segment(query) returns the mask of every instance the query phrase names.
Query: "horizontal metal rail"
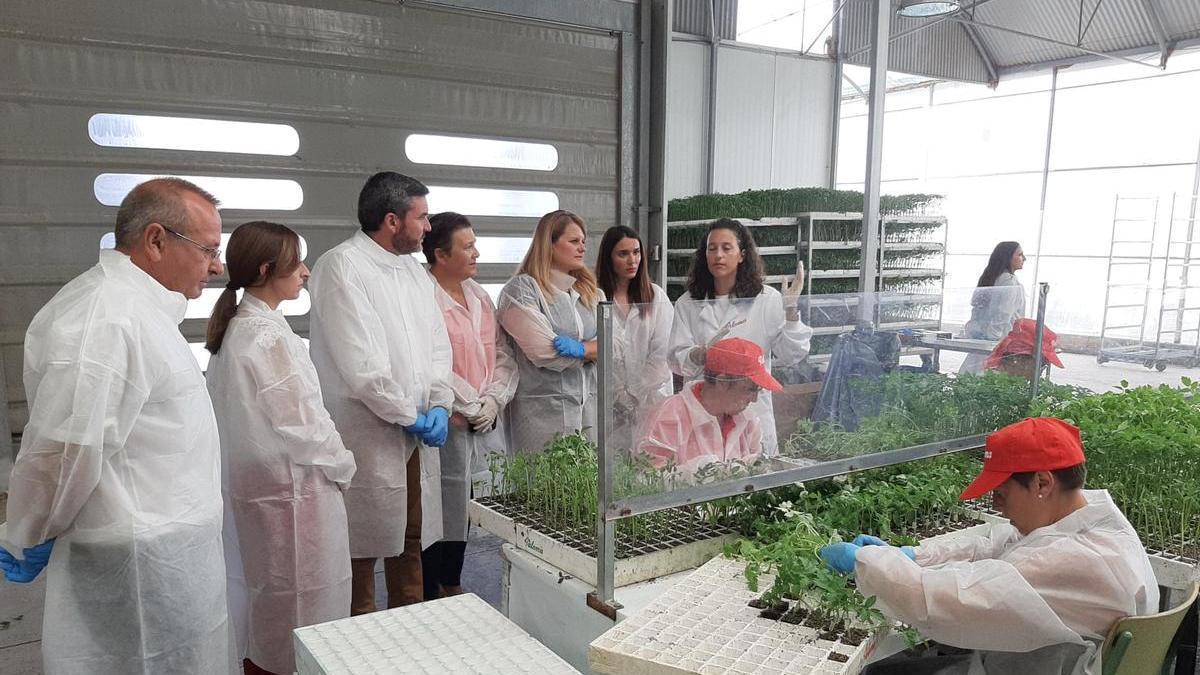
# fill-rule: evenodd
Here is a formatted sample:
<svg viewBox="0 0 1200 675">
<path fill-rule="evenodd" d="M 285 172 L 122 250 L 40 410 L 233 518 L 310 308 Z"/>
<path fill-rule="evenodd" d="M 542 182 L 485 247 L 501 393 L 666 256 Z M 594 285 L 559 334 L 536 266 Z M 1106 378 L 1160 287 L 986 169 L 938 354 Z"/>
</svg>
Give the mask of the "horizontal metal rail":
<svg viewBox="0 0 1200 675">
<path fill-rule="evenodd" d="M 703 503 L 709 501 L 807 481 L 829 478 L 838 475 L 984 447 L 987 434 L 981 434 L 826 462 L 815 465 L 702 485 L 690 486 L 659 494 L 614 499 L 604 514 L 605 519 L 612 521 L 670 508 Z"/>
</svg>

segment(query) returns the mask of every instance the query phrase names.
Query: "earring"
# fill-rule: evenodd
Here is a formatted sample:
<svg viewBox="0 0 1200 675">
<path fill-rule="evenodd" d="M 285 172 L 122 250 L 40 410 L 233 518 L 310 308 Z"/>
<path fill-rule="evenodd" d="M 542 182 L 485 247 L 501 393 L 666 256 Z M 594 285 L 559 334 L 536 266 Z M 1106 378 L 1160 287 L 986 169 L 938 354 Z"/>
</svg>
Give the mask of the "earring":
<svg viewBox="0 0 1200 675">
<path fill-rule="evenodd" d="M 1038 494 L 1038 498 L 1041 499 L 1043 499 L 1044 498 L 1044 494 Z"/>
</svg>

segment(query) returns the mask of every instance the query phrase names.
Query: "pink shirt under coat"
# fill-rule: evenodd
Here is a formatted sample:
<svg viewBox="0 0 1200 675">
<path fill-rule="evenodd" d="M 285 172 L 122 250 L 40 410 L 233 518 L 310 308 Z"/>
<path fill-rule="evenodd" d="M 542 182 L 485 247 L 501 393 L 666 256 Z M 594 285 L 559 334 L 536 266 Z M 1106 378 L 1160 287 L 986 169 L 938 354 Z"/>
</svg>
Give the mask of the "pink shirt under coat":
<svg viewBox="0 0 1200 675">
<path fill-rule="evenodd" d="M 645 433 L 638 443 L 638 449 L 651 457 L 654 465 L 660 468 L 672 459 L 684 477 L 689 477 L 706 464 L 739 460 L 749 463 L 755 461 L 762 453 L 762 433 L 757 417 L 744 411 L 732 416 L 733 426 L 724 434 L 719 419 L 705 410 L 697 396 L 704 383 L 694 383 L 669 398 L 652 414 Z"/>
<path fill-rule="evenodd" d="M 473 280 L 467 280 L 462 283 L 466 307 L 456 301 L 434 280 L 434 297 L 443 316 L 453 355 L 451 385 L 455 395 L 454 413 L 459 416 L 476 413 L 483 395 L 492 395 L 503 407 L 511 398 L 516 388 L 516 368 L 508 351 L 498 352 L 498 330 L 494 304 L 481 285 Z"/>
</svg>

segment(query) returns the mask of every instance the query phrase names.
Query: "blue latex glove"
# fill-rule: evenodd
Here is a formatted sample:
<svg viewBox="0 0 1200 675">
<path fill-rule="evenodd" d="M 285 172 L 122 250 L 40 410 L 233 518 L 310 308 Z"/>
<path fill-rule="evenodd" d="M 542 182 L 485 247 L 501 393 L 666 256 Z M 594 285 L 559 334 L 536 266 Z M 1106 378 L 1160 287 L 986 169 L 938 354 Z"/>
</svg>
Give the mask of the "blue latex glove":
<svg viewBox="0 0 1200 675">
<path fill-rule="evenodd" d="M 418 412 L 416 420 L 413 424 L 403 427 L 406 432 L 418 436 L 423 436 L 431 431 L 432 427 L 432 421 L 426 413 Z"/>
<path fill-rule="evenodd" d="M 852 543 L 857 546 L 889 546 L 888 543 L 880 538 L 866 534 L 859 534 L 853 541 Z"/>
<path fill-rule="evenodd" d="M 430 424 L 430 430 L 421 436 L 423 442 L 427 445 L 434 447 L 442 447 L 446 440 L 448 433 L 448 425 L 449 415 L 445 408 L 439 407 L 435 407 L 426 414 L 426 418 Z"/>
<path fill-rule="evenodd" d="M 41 544 L 23 549 L 23 560 L 19 560 L 6 550 L 0 547 L 0 568 L 8 581 L 18 583 L 28 583 L 34 580 L 47 565 L 53 548 L 54 541 L 53 539 Z"/>
<path fill-rule="evenodd" d="M 566 358 L 584 359 L 586 352 L 584 344 L 580 341 L 570 337 L 564 336 L 556 336 L 553 341 L 554 346 L 559 356 Z"/>
<path fill-rule="evenodd" d="M 901 554 L 903 554 L 911 560 L 915 562 L 915 552 L 914 547 L 910 546 L 904 546 L 900 547 Z"/>
<path fill-rule="evenodd" d="M 861 547 L 853 543 L 842 542 L 823 547 L 819 552 L 820 557 L 831 569 L 844 574 L 854 573 L 856 554 Z"/>
</svg>

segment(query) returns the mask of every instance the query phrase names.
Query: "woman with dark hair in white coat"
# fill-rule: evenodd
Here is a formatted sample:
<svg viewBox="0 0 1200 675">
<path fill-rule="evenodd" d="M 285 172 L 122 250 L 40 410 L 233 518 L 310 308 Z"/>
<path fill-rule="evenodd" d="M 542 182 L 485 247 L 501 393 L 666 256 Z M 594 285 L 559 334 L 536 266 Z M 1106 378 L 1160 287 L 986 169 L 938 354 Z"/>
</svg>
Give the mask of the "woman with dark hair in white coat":
<svg viewBox="0 0 1200 675">
<path fill-rule="evenodd" d="M 507 454 L 507 444 L 501 423 L 503 411 L 515 393 L 518 381 L 517 366 L 496 321 L 494 304 L 483 287 L 474 280 L 479 254 L 471 221 L 460 213 L 446 212 L 430 217 L 430 231 L 421 242 L 434 285 L 434 299 L 444 318 L 453 356 L 450 385 L 455 395 L 447 439 L 441 450 L 441 494 L 443 538 L 422 551 L 422 565 L 426 600 L 462 593 L 461 578 L 468 533 L 467 505 L 472 495 L 472 475 L 482 471 L 489 453 Z"/>
<path fill-rule="evenodd" d="M 619 225 L 608 229 L 602 238 L 596 264 L 596 276 L 599 287 L 614 304 L 613 319 L 613 373 L 612 377 L 614 414 L 610 438 L 614 448 L 631 449 L 639 419 L 646 417 L 651 409 L 671 395 L 672 375 L 666 359 L 674 310 L 662 288 L 651 283 L 644 259 L 641 239 L 637 232 L 628 227 Z"/>
<path fill-rule="evenodd" d="M 1000 340 L 1012 330 L 1014 322 L 1023 316 L 1025 311 L 1025 291 L 1014 274 L 1024 266 L 1025 256 L 1019 242 L 1007 241 L 996 245 L 982 274 L 979 279 L 971 300 L 971 316 L 962 331 L 967 338 L 991 340 Z M 985 370 L 986 354 L 968 354 L 958 372 L 980 374 Z"/>
<path fill-rule="evenodd" d="M 803 267 L 799 266 L 793 280 L 785 285 L 783 294 L 764 284 L 762 266 L 754 240 L 748 228 L 736 220 L 724 218 L 714 221 L 696 251 L 686 291 L 676 302 L 669 354 L 671 369 L 685 378 L 694 379 L 702 374 L 707 347 L 726 337 L 740 337 L 752 341 L 763 350 L 766 369 L 770 373 L 773 363 L 792 367 L 802 361 L 809 352 L 812 329 L 801 321 L 797 304 L 803 285 Z M 759 418 L 763 431 L 764 454 L 773 455 L 778 447 L 770 394 L 764 391 L 749 409 Z"/>
<path fill-rule="evenodd" d="M 292 330 L 278 308 L 282 301 L 296 299 L 310 273 L 300 258 L 299 235 L 283 225 L 258 221 L 239 226 L 230 238 L 226 266 L 230 279 L 209 320 L 206 348 L 213 354 L 206 375 L 221 438 L 223 484 L 226 507 L 225 536 L 230 611 L 244 649 L 246 673 L 292 673 L 295 669 L 291 632 L 293 628 L 344 618 L 350 615 L 351 574 L 347 519 L 342 493 L 356 471 L 355 457 L 345 448 L 324 406 L 317 376 L 305 344 Z M 240 303 L 236 291 L 244 291 Z"/>
</svg>

